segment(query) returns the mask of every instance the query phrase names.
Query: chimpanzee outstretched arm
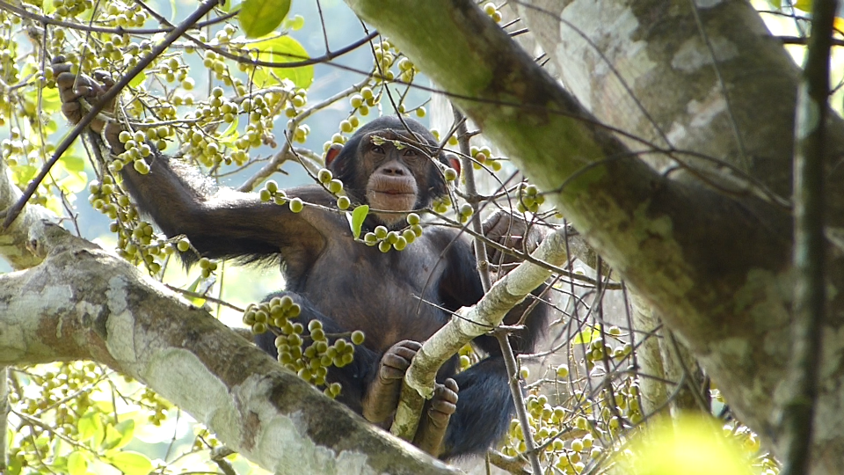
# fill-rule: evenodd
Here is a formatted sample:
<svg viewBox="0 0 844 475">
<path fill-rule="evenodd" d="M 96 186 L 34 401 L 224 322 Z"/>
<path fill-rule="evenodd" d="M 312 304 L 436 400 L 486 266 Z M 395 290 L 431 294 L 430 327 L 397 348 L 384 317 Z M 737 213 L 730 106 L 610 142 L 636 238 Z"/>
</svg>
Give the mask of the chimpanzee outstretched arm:
<svg viewBox="0 0 844 475">
<path fill-rule="evenodd" d="M 261 202 L 258 196 L 218 187 L 193 169 L 156 152 L 149 157 L 150 171 L 145 177 L 128 165 L 122 170 L 124 184 L 143 212 L 147 213 L 168 236 L 185 235 L 202 255 L 214 258 L 238 257 L 248 261 L 279 255 L 285 260 L 291 273 L 300 275 L 307 271 L 325 244 L 324 236 L 343 224 L 339 218 L 321 210 L 308 208 L 298 214 L 291 213 L 289 207 Z M 109 83 L 102 84 L 90 78 L 71 73 L 71 65 L 57 58 L 53 66 L 65 114 L 71 122 L 78 122 L 83 115 L 79 97 L 95 102 L 109 87 Z M 290 196 L 298 196 L 304 201 L 328 205 L 333 201 L 330 195 L 319 187 L 312 186 L 289 190 Z M 91 126 L 97 132 L 103 132 L 111 147 L 118 153 L 124 150 L 117 137 L 121 127 L 113 122 L 107 123 L 99 120 Z M 191 260 L 192 254 L 185 253 L 186 260 Z"/>
</svg>

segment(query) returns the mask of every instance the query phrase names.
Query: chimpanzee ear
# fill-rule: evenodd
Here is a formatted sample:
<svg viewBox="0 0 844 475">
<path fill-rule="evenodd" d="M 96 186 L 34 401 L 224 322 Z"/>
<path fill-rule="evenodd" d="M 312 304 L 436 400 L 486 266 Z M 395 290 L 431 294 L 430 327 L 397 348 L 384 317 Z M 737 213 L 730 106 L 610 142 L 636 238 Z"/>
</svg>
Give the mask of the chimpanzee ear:
<svg viewBox="0 0 844 475">
<path fill-rule="evenodd" d="M 460 176 L 461 168 L 461 163 L 459 159 L 456 155 L 452 153 L 446 152 L 445 154 L 445 158 L 449 166 L 457 172 L 457 176 Z"/>
<path fill-rule="evenodd" d="M 326 154 L 325 163 L 326 167 L 329 167 L 331 164 L 337 157 L 343 149 L 343 145 L 335 143 L 336 144 L 332 144 Z"/>
</svg>

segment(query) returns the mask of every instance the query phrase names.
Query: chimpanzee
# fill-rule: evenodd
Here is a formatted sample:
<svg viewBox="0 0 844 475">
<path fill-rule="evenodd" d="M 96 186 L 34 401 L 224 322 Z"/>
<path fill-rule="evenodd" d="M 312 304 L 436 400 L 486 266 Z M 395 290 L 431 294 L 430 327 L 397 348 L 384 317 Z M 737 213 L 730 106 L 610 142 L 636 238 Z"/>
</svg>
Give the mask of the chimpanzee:
<svg viewBox="0 0 844 475">
<path fill-rule="evenodd" d="M 458 230 L 431 226 L 405 250 L 384 253 L 355 241 L 345 216 L 314 205 L 294 214 L 289 207 L 261 201 L 257 195 L 218 187 L 185 164 L 156 153 L 151 161 L 149 176 L 142 176 L 131 167 L 122 169 L 123 183 L 142 211 L 149 215 L 167 236 L 186 235 L 202 256 L 253 261 L 276 257 L 281 260 L 287 295 L 300 305 L 302 324 L 317 318 L 327 334 L 363 330 L 367 339 L 356 349 L 352 365 L 330 369 L 327 380 L 343 384 L 339 400 L 374 424 L 387 425 L 395 411 L 404 373 L 421 344 L 448 321 L 452 311 L 475 304 L 484 294 L 470 243 Z M 344 146 L 329 150 L 325 164 L 343 183 L 352 204 L 368 204 L 373 210 L 362 225 L 367 232 L 382 224 L 391 230 L 403 227 L 406 212 L 425 208 L 448 191 L 442 173 L 423 149 L 437 150 L 437 141 L 425 127 L 413 120 L 385 116 L 362 126 Z M 485 451 L 503 436 L 513 412 L 505 366 L 495 337 L 481 336 L 473 343 L 489 356 L 467 370 L 457 374 L 457 357 L 440 370 L 435 397 L 429 401 L 414 444 L 442 459 Z M 63 102 L 63 113 L 75 124 L 83 115 L 78 98 L 96 101 L 108 87 L 70 72 L 70 66 L 58 57 L 53 66 Z M 547 309 L 543 303 L 534 307 L 526 318 L 526 329 L 511 337 L 516 352 L 531 352 L 545 324 Z M 336 198 L 316 184 L 285 190 L 288 196 L 336 210 Z M 503 239 L 510 228 L 517 234 L 525 232 L 523 221 L 502 213 L 485 225 L 492 239 Z M 103 133 L 113 152 L 122 152 L 118 123 L 97 120 L 91 129 Z M 510 312 L 504 322 L 514 324 L 528 308 L 527 302 Z M 260 347 L 275 354 L 272 334 L 258 340 Z M 441 152 L 435 158 L 446 165 L 452 165 Z"/>
</svg>

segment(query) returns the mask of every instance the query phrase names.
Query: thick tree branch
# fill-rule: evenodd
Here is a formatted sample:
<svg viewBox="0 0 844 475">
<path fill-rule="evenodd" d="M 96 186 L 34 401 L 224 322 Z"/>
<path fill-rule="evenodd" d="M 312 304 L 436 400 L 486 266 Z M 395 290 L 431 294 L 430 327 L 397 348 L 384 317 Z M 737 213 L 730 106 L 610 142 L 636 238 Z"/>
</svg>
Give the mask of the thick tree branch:
<svg viewBox="0 0 844 475">
<path fill-rule="evenodd" d="M 91 359 L 138 379 L 208 426 L 227 446 L 275 473 L 453 473 L 443 464 L 376 429 L 293 374 L 280 368 L 271 358 L 200 309 L 183 302 L 124 261 L 83 240 L 72 237 L 56 226 L 49 226 L 44 241 L 51 252 L 42 265 L 28 270 L 0 276 L 0 365 L 32 364 L 66 360 Z"/>
<path fill-rule="evenodd" d="M 31 235 L 37 234 L 42 228 L 44 221 L 57 221 L 57 217 L 42 206 L 31 204 L 23 209 L 22 213 L 15 222 L 0 232 L 0 254 L 14 269 L 24 269 L 37 265 L 42 261 L 44 256 L 34 253 L 29 244 L 32 239 Z M 20 200 L 24 194 L 14 184 L 11 171 L 4 160 L 0 159 L 0 215 Z"/>
<path fill-rule="evenodd" d="M 602 125 L 524 53 L 470 1 L 433 0 L 409 3 L 398 0 L 346 0 L 360 16 L 378 28 L 447 93 L 557 206 L 628 285 L 662 316 L 666 324 L 686 344 L 723 391 L 735 412 L 769 444 L 777 444 L 778 408 L 789 390 L 785 371 L 791 354 L 792 224 L 789 210 L 781 206 L 790 189 L 788 162 L 794 111 L 795 69 L 779 42 L 771 38 L 749 5 L 741 2 L 711 2 L 705 8 L 694 2 L 611 1 L 596 10 L 592 1 L 540 2 L 555 10 L 542 12 L 546 31 L 557 32 L 555 55 L 569 53 L 560 69 L 594 106 L 613 91 L 624 91 L 608 72 L 600 54 L 613 65 L 627 65 L 623 79 L 637 82 L 626 90 L 644 97 L 639 115 L 620 110 L 615 102 L 639 99 L 614 97 L 600 106 L 616 128 Z M 819 473 L 837 474 L 844 459 L 844 399 L 840 398 L 844 369 L 836 356 L 823 359 L 818 371 L 831 383 L 820 387 L 816 422 L 813 467 Z M 659 135 L 640 131 L 656 124 L 668 138 L 682 137 L 699 159 L 709 157 L 710 163 L 740 163 L 729 121 L 735 122 L 751 164 L 748 176 L 735 176 L 757 191 L 750 194 L 718 183 L 725 173 L 714 167 L 705 177 L 685 163 L 689 156 L 659 141 Z M 830 316 L 824 326 L 824 355 L 837 355 L 844 350 L 839 334 L 844 325 L 844 292 L 837 292 L 830 303 Z M 601 47 L 610 39 L 606 55 L 592 42 L 559 40 L 560 26 L 570 14 L 601 31 Z M 828 238 L 840 243 L 844 219 L 844 193 L 837 189 L 829 194 Z M 642 113 L 660 105 L 666 91 L 676 91 L 686 101 L 666 106 L 650 126 Z M 827 262 L 832 286 L 844 288 L 844 261 L 839 252 Z M 682 169 L 693 173 L 658 172 L 639 158 L 648 155 L 669 166 L 683 160 Z M 832 119 L 831 152 L 841 161 L 842 121 Z M 629 19 L 622 29 L 600 15 Z M 844 174 L 844 166 L 830 169 L 828 179 Z M 607 89 L 590 88 L 592 76 Z M 704 29 L 690 28 L 698 14 Z M 721 94 L 729 90 L 732 111 Z M 407 17 L 414 18 L 415 28 L 406 28 Z M 758 127 L 758 117 L 766 117 L 766 127 Z M 721 75 L 713 81 L 713 67 L 717 66 Z M 733 145 L 722 148 L 725 134 Z M 638 90 L 639 80 L 649 88 Z"/>
</svg>

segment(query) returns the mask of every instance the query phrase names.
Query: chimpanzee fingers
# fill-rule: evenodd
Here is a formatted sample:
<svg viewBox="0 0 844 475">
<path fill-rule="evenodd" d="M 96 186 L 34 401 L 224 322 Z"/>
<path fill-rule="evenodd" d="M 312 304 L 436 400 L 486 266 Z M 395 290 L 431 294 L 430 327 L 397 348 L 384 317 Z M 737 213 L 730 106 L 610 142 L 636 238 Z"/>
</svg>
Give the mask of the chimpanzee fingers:
<svg viewBox="0 0 844 475">
<path fill-rule="evenodd" d="M 119 134 L 123 131 L 123 127 L 117 122 L 110 121 L 106 124 L 105 129 L 103 134 L 106 140 L 112 149 L 113 153 L 118 154 L 125 151 L 124 144 L 119 141 Z"/>
<path fill-rule="evenodd" d="M 98 70 L 93 72 L 94 79 L 103 86 L 103 89 L 106 90 L 110 89 L 115 83 L 111 75 L 105 71 Z"/>
<path fill-rule="evenodd" d="M 62 112 L 68 120 L 75 124 L 79 122 L 82 118 L 81 107 L 79 103 L 74 101 L 75 102 L 66 102 L 62 104 L 61 108 Z"/>
<path fill-rule="evenodd" d="M 492 230 L 498 227 L 505 213 L 501 210 L 495 210 L 491 215 L 484 220 L 482 224 L 482 228 L 484 235 L 489 235 Z"/>
</svg>

